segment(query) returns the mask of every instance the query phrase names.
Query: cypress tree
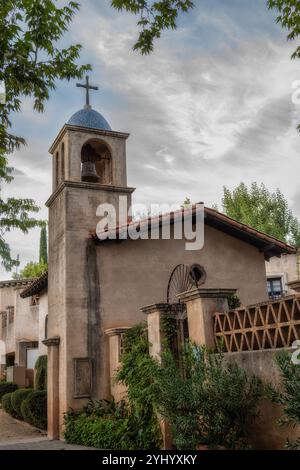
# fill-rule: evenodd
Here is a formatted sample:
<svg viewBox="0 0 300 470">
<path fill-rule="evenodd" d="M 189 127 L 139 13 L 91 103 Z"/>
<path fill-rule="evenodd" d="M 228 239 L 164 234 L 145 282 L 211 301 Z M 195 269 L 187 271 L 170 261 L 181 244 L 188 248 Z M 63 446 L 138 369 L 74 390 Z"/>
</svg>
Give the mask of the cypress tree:
<svg viewBox="0 0 300 470">
<path fill-rule="evenodd" d="M 41 228 L 40 239 L 40 244 L 39 261 L 40 263 L 47 264 L 48 262 L 47 243 L 47 234 L 46 225 Z"/>
</svg>

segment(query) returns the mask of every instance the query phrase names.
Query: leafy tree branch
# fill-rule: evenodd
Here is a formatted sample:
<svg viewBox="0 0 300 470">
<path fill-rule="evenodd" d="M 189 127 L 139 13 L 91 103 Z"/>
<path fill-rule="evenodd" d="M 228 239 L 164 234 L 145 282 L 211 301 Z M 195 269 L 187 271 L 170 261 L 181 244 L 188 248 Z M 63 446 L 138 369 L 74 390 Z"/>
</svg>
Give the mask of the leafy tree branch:
<svg viewBox="0 0 300 470">
<path fill-rule="evenodd" d="M 36 111 L 43 112 L 45 103 L 49 98 L 50 92 L 55 89 L 57 80 L 81 78 L 86 71 L 90 70 L 90 65 L 76 65 L 82 47 L 78 44 L 74 44 L 64 48 L 59 47 L 59 42 L 66 33 L 75 14 L 79 9 L 79 3 L 70 1 L 60 8 L 56 6 L 58 1 L 46 0 L 5 0 L 0 3 L 0 82 L 5 83 L 5 103 L 0 105 L 0 258 L 5 268 L 9 271 L 18 262 L 12 259 L 9 245 L 5 240 L 5 234 L 13 229 L 18 229 L 25 233 L 33 227 L 39 226 L 42 222 L 34 218 L 32 214 L 37 213 L 39 209 L 31 199 L 23 199 L 9 198 L 5 201 L 1 196 L 2 183 L 10 183 L 12 179 L 12 168 L 8 166 L 7 156 L 25 144 L 25 137 L 13 135 L 10 131 L 12 124 L 12 114 L 21 111 L 22 99 L 28 97 L 33 99 L 33 106 Z"/>
<path fill-rule="evenodd" d="M 124 11 L 132 13 L 139 16 L 137 24 L 140 28 L 138 39 L 134 45 L 133 49 L 138 51 L 142 54 L 148 54 L 152 52 L 154 48 L 154 40 L 160 38 L 162 31 L 170 29 L 176 29 L 178 17 L 180 13 L 185 13 L 192 9 L 194 5 L 193 1 L 189 0 L 163 0 L 159 1 L 139 0 L 112 0 L 111 3 L 112 7 L 120 11 Z"/>
</svg>

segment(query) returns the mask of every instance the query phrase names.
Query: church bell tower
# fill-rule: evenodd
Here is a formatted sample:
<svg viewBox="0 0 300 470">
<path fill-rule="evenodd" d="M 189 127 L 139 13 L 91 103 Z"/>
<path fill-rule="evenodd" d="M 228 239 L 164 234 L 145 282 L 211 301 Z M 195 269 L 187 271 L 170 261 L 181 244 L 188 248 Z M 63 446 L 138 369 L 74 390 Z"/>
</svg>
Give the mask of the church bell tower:
<svg viewBox="0 0 300 470">
<path fill-rule="evenodd" d="M 106 374 L 103 344 L 105 340 L 101 328 L 100 267 L 102 246 L 97 246 L 93 237 L 99 218 L 96 214 L 98 206 L 103 203 L 113 204 L 118 215 L 119 197 L 127 197 L 127 206 L 131 207 L 131 196 L 134 189 L 127 186 L 126 157 L 126 140 L 130 134 L 113 131 L 106 119 L 90 105 L 90 90 L 98 88 L 90 86 L 88 76 L 84 85 L 77 84 L 86 90 L 86 102 L 84 108 L 75 113 L 62 128 L 50 149 L 53 163 L 53 192 L 46 204 L 49 209 L 49 262 L 48 285 L 48 337 L 47 341 L 49 366 L 48 387 L 48 412 L 49 434 L 50 438 L 56 438 L 61 434 L 63 425 L 63 414 L 70 408 L 77 409 L 85 405 L 88 398 L 101 398 L 108 397 L 104 379 Z"/>
<path fill-rule="evenodd" d="M 88 77 L 86 77 L 86 84 L 78 84 L 77 86 L 82 87 L 86 89 L 86 103 L 84 107 L 73 115 L 63 127 L 49 150 L 53 158 L 53 191 L 54 193 L 63 182 L 88 182 L 117 187 L 127 187 L 126 162 L 126 140 L 130 134 L 113 131 L 105 118 L 91 107 L 89 95 L 90 90 L 99 88 L 90 86 Z"/>
</svg>

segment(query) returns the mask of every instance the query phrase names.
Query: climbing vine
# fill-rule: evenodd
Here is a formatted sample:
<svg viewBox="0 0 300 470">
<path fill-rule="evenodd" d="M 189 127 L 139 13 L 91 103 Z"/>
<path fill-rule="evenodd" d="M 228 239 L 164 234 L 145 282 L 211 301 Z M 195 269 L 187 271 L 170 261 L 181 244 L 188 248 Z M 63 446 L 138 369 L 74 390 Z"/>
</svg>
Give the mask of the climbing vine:
<svg viewBox="0 0 300 470">
<path fill-rule="evenodd" d="M 165 342 L 168 348 L 172 349 L 174 341 L 177 337 L 177 323 L 176 318 L 174 315 L 170 314 L 166 314 L 162 316 L 161 321 L 161 329 L 164 339 Z"/>
<path fill-rule="evenodd" d="M 127 396 L 132 416 L 135 421 L 138 432 L 136 438 L 137 445 L 139 449 L 159 449 L 161 442 L 161 434 L 155 406 L 157 390 L 156 381 L 155 379 L 158 372 L 158 364 L 149 356 L 149 344 L 146 324 L 139 324 L 127 331 L 124 335 L 123 344 L 124 350 L 121 360 L 121 365 L 116 375 L 116 382 L 122 382 L 127 388 Z"/>
</svg>

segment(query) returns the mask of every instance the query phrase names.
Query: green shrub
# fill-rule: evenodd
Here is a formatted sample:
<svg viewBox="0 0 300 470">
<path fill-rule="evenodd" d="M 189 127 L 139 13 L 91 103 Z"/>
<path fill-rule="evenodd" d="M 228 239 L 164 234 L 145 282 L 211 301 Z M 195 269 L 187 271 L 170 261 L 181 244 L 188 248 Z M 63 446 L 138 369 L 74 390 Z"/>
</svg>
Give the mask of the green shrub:
<svg viewBox="0 0 300 470">
<path fill-rule="evenodd" d="M 300 424 L 300 364 L 293 364 L 291 354 L 287 351 L 283 351 L 276 355 L 276 362 L 281 374 L 282 384 L 280 391 L 271 386 L 268 387 L 269 396 L 273 402 L 282 405 L 284 417 L 279 420 L 278 424 L 281 426 L 288 426 L 295 427 Z M 300 450 L 300 436 L 294 441 L 287 440 L 286 447 L 289 449 Z"/>
<path fill-rule="evenodd" d="M 65 431 L 64 435 L 67 442 L 70 443 L 89 446 L 103 449 L 122 450 L 131 450 L 138 449 L 138 438 L 139 430 L 135 418 L 132 414 L 129 405 L 124 401 L 117 403 L 113 400 L 90 401 L 81 411 L 70 411 L 65 414 Z"/>
<path fill-rule="evenodd" d="M 2 402 L 2 407 L 6 413 L 10 414 L 12 417 L 16 417 L 14 409 L 11 402 L 12 394 L 14 393 L 8 393 L 4 395 L 3 394 L 1 404 Z"/>
<path fill-rule="evenodd" d="M 19 419 L 23 419 L 23 416 L 21 412 L 21 405 L 22 403 L 33 390 L 31 389 L 19 389 L 12 393 L 11 400 L 11 404 L 14 410 L 14 415 Z"/>
<path fill-rule="evenodd" d="M 42 355 L 44 356 L 39 356 L 36 362 L 35 367 L 36 371 L 35 382 L 35 389 L 38 390 L 46 390 L 47 388 L 47 355 Z"/>
<path fill-rule="evenodd" d="M 241 302 L 239 298 L 236 294 L 232 294 L 227 297 L 228 305 L 228 306 L 230 310 L 233 310 L 239 308 L 241 306 Z"/>
<path fill-rule="evenodd" d="M 2 399 L 3 395 L 8 394 L 6 393 L 11 393 L 18 389 L 18 386 L 15 384 L 11 382 L 1 382 L 0 385 L 0 400 Z"/>
<path fill-rule="evenodd" d="M 46 391 L 32 391 L 27 397 L 21 404 L 21 412 L 24 420 L 30 424 L 41 429 L 47 429 L 47 395 Z"/>
<path fill-rule="evenodd" d="M 162 356 L 162 363 L 157 380 L 158 385 L 157 404 L 161 413 L 170 422 L 174 445 L 180 450 L 193 450 L 200 444 L 205 444 L 213 448 L 223 447 L 235 449 L 248 447 L 247 437 L 248 426 L 255 417 L 258 403 L 263 391 L 261 382 L 255 377 L 248 378 L 245 371 L 234 364 L 225 362 L 222 355 L 210 352 L 205 349 L 195 345 L 187 344 L 182 354 L 182 368 L 179 368 L 177 362 L 170 351 L 165 351 Z"/>
<path fill-rule="evenodd" d="M 117 403 L 113 400 L 107 401 L 90 402 L 83 410 L 75 412 L 71 411 L 65 414 L 65 439 L 70 443 L 95 447 L 103 449 L 120 450 L 154 450 L 160 448 L 161 440 L 161 433 L 155 408 L 155 392 L 156 388 L 155 377 L 157 366 L 154 360 L 149 356 L 149 346 L 146 326 L 142 324 L 134 327 L 127 331 L 124 336 L 124 352 L 121 359 L 122 364 L 116 378 L 117 381 L 121 382 L 127 386 L 127 401 Z"/>
<path fill-rule="evenodd" d="M 98 417 L 88 416 L 84 414 L 74 417 L 71 412 L 66 414 L 65 421 L 65 431 L 64 435 L 67 442 L 75 444 L 93 447 L 100 449 L 121 450 L 135 450 L 135 443 L 128 434 L 129 424 L 129 419 L 118 419 L 106 417 Z"/>
</svg>

